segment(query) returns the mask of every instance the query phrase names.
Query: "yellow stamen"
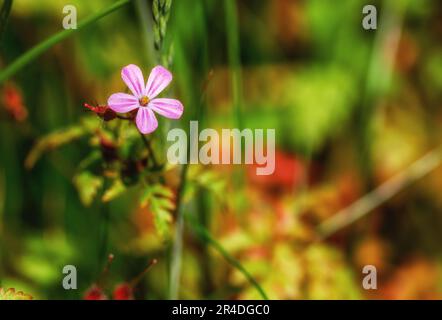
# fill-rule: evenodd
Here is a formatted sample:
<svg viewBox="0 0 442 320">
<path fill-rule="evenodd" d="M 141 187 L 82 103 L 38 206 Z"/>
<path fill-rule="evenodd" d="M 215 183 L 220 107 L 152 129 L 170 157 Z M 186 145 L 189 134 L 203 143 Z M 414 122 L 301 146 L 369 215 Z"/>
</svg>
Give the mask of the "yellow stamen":
<svg viewBox="0 0 442 320">
<path fill-rule="evenodd" d="M 140 98 L 139 102 L 141 106 L 146 106 L 149 102 L 150 101 L 148 97 L 146 96 L 144 96 Z"/>
</svg>

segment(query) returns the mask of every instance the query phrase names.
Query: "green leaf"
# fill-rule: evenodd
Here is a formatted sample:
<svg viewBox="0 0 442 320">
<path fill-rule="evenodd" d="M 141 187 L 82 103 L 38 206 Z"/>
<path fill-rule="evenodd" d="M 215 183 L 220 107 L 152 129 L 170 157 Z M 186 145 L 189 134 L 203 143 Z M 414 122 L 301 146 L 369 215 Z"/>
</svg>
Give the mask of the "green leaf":
<svg viewBox="0 0 442 320">
<path fill-rule="evenodd" d="M 353 79 L 349 73 L 344 70 L 336 68 L 326 68 L 312 67 L 299 72 L 296 78 L 294 78 L 287 82 L 287 88 L 291 88 L 282 96 L 282 101 L 287 108 L 287 112 L 282 113 L 281 120 L 284 126 L 286 132 L 291 132 L 290 140 L 296 148 L 310 152 L 315 151 L 323 145 L 326 140 L 331 137 L 344 126 L 349 119 L 356 100 L 357 91 Z"/>
<path fill-rule="evenodd" d="M 170 224 L 172 221 L 172 217 L 171 213 L 175 208 L 174 195 L 173 191 L 168 188 L 164 186 L 159 184 L 155 184 L 155 185 L 147 187 L 140 199 L 140 203 L 142 207 L 147 207 L 154 217 L 154 221 L 155 227 L 158 233 L 161 237 L 165 238 L 169 237 L 170 233 Z"/>
<path fill-rule="evenodd" d="M 13 288 L 6 289 L 0 288 L 0 300 L 30 300 L 34 299 L 30 295 L 26 294 L 21 291 L 17 291 Z"/>
<path fill-rule="evenodd" d="M 80 173 L 74 177 L 73 182 L 79 194 L 81 202 L 86 206 L 90 206 L 92 203 L 98 192 L 101 188 L 103 184 L 103 177 L 96 176 L 91 173 L 86 171 Z"/>
<path fill-rule="evenodd" d="M 188 190 L 186 190 L 186 193 L 190 192 L 192 195 L 196 190 L 198 188 L 202 188 L 208 191 L 214 195 L 218 200 L 222 201 L 224 198 L 226 182 L 219 173 L 209 170 L 202 170 L 196 167 L 192 167 L 189 173 Z M 188 198 L 190 194 L 186 194 L 186 198 Z"/>
<path fill-rule="evenodd" d="M 104 202 L 108 202 L 113 200 L 122 194 L 126 191 L 126 187 L 120 179 L 118 177 L 112 184 L 105 192 L 102 197 L 102 201 Z"/>
<path fill-rule="evenodd" d="M 78 139 L 82 137 L 89 132 L 86 127 L 82 124 L 80 125 L 76 125 L 56 131 L 40 138 L 31 150 L 25 160 L 25 167 L 28 169 L 32 169 L 37 161 L 40 159 L 43 153 L 59 148 L 59 147 Z"/>
<path fill-rule="evenodd" d="M 96 117 L 86 117 L 81 120 L 79 124 L 70 126 L 56 131 L 48 134 L 40 138 L 34 146 L 33 146 L 25 160 L 25 167 L 28 169 L 32 169 L 37 161 L 40 159 L 43 153 L 51 151 L 71 142 L 79 139 L 88 134 L 95 132 L 101 123 Z"/>
</svg>

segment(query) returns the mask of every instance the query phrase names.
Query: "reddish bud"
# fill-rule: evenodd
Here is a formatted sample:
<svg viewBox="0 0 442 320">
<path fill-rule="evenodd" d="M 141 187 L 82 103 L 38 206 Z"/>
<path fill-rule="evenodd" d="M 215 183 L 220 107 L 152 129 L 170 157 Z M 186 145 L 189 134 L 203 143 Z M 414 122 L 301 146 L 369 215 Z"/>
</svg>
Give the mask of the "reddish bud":
<svg viewBox="0 0 442 320">
<path fill-rule="evenodd" d="M 4 88 L 2 96 L 2 101 L 4 106 L 6 110 L 16 121 L 20 122 L 25 120 L 28 116 L 28 112 L 23 102 L 22 95 L 19 90 L 15 86 L 11 84 L 7 84 Z"/>
<path fill-rule="evenodd" d="M 107 108 L 107 106 L 103 106 L 97 105 L 98 106 L 91 105 L 87 103 L 84 103 L 84 107 L 85 107 L 93 112 L 97 114 L 104 114 Z"/>
<path fill-rule="evenodd" d="M 89 103 L 84 103 L 84 107 L 90 110 L 95 113 L 105 121 L 109 121 L 115 119 L 117 116 L 117 114 L 111 109 L 106 105 L 96 105 L 96 106 L 88 104 Z"/>
<path fill-rule="evenodd" d="M 102 135 L 100 137 L 100 146 L 103 157 L 107 162 L 111 162 L 117 160 L 118 160 L 119 156 L 118 153 L 118 149 L 114 142 L 108 138 Z"/>
<path fill-rule="evenodd" d="M 112 109 L 108 108 L 107 108 L 103 114 L 102 118 L 103 118 L 104 121 L 110 121 L 116 118 L 117 116 L 117 115 Z"/>
<path fill-rule="evenodd" d="M 107 300 L 107 296 L 103 293 L 102 289 L 97 286 L 98 285 L 93 285 L 93 286 L 89 288 L 86 292 L 84 296 L 84 300 Z"/>
<path fill-rule="evenodd" d="M 134 298 L 133 294 L 133 290 L 131 286 L 127 283 L 123 283 L 116 286 L 115 289 L 113 293 L 113 299 L 116 300 L 133 300 Z"/>
</svg>

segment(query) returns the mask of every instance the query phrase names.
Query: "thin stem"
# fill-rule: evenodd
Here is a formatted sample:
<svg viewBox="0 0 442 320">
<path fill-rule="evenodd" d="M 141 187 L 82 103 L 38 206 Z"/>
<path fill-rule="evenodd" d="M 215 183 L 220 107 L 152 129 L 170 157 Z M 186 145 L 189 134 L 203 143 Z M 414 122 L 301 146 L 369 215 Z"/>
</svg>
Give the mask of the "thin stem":
<svg viewBox="0 0 442 320">
<path fill-rule="evenodd" d="M 371 150 L 372 122 L 375 109 L 378 104 L 380 98 L 386 94 L 390 88 L 394 71 L 394 61 L 399 49 L 399 42 L 402 32 L 402 27 L 406 12 L 407 2 L 401 3 L 398 1 L 384 1 L 386 5 L 380 20 L 381 28 L 376 36 L 367 72 L 364 94 L 357 124 L 358 128 L 359 163 L 366 185 L 371 186 L 372 161 Z"/>
<path fill-rule="evenodd" d="M 169 295 L 170 299 L 174 300 L 178 299 L 179 287 L 179 281 L 181 273 L 181 265 L 182 245 L 183 237 L 184 221 L 184 217 L 182 203 L 183 194 L 185 189 L 187 180 L 188 164 L 184 164 L 182 168 L 180 180 L 180 184 L 177 192 L 176 205 L 176 210 L 175 215 L 177 218 L 177 225 L 175 235 L 175 241 L 172 250 L 172 256 L 170 276 Z"/>
<path fill-rule="evenodd" d="M 117 118 L 123 120 L 133 120 L 133 117 L 128 117 L 117 114 Z"/>
<path fill-rule="evenodd" d="M 227 40 L 228 57 L 231 70 L 231 84 L 232 96 L 236 119 L 238 127 L 242 130 L 243 124 L 241 106 L 242 100 L 241 96 L 242 88 L 242 80 L 240 64 L 240 47 L 239 43 L 238 20 L 236 4 L 236 0 L 227 0 L 223 3 L 225 4 L 225 9 Z"/>
<path fill-rule="evenodd" d="M 145 135 L 140 132 L 140 137 L 141 135 L 142 140 L 146 147 L 152 160 L 152 161 L 154 168 L 158 168 L 161 167 L 158 162 L 153 151 L 153 149 L 151 145 L 150 140 L 147 139 Z"/>
<path fill-rule="evenodd" d="M 90 25 L 118 9 L 129 3 L 132 0 L 120 0 L 99 12 L 90 16 L 87 18 L 79 22 L 76 29 L 67 29 L 59 32 L 41 42 L 26 52 L 5 68 L 0 74 L 0 84 L 12 76 L 43 53 L 58 43 L 62 41 L 78 31 Z"/>
<path fill-rule="evenodd" d="M 209 231 L 196 221 L 197 220 L 189 215 L 187 215 L 191 223 L 190 224 L 197 234 L 202 240 L 207 242 L 214 247 L 214 249 L 218 251 L 224 258 L 227 262 L 240 271 L 247 279 L 256 289 L 264 300 L 268 300 L 269 298 L 264 290 L 256 280 L 239 261 L 229 254 L 218 241 L 215 240 L 209 232 Z"/>
<path fill-rule="evenodd" d="M 104 209 L 104 211 L 102 215 L 102 221 L 101 228 L 102 226 L 101 235 L 99 258 L 99 265 L 101 265 L 101 262 L 106 255 L 108 251 L 109 234 L 110 216 L 110 209 L 108 204 L 105 204 Z M 108 261 L 105 268 L 103 274 L 107 273 L 108 269 L 109 266 L 113 259 L 113 255 L 111 254 L 109 255 L 108 256 Z"/>
<path fill-rule="evenodd" d="M 4 175 L 2 170 L 0 173 L 0 287 L 3 275 L 3 266 L 4 254 L 5 250 L 3 250 L 5 245 L 4 230 L 4 223 L 3 219 L 4 219 L 5 197 L 5 180 Z"/>
<path fill-rule="evenodd" d="M 130 280 L 129 286 L 133 288 L 139 283 L 144 276 L 153 266 L 157 264 L 157 259 L 153 259 L 145 269 L 137 276 L 131 281 Z"/>
<path fill-rule="evenodd" d="M 3 35 L 5 31 L 9 15 L 10 15 L 11 7 L 12 9 L 13 0 L 4 0 L 3 5 L 0 12 L 0 42 L 1 42 Z"/>
<path fill-rule="evenodd" d="M 153 43 L 154 41 L 153 37 L 152 32 L 149 31 L 153 29 L 152 13 L 148 6 L 148 2 L 144 0 L 135 0 L 135 6 L 141 28 L 141 35 L 143 44 L 144 44 L 146 56 L 148 61 L 152 62 L 153 58 L 154 58 L 155 54 Z"/>
<path fill-rule="evenodd" d="M 106 262 L 103 269 L 102 269 L 101 273 L 98 278 L 97 282 L 97 286 L 100 287 L 104 287 L 110 267 L 114 259 L 114 255 L 112 253 L 108 255 Z M 99 265 L 101 266 L 101 259 Z"/>
<path fill-rule="evenodd" d="M 361 218 L 383 203 L 391 198 L 398 193 L 404 188 L 423 177 L 441 164 L 442 160 L 442 146 L 427 154 L 409 166 L 406 170 L 399 173 L 395 176 L 382 184 L 377 188 L 365 196 L 339 212 L 329 219 L 322 223 L 319 227 L 319 233 L 322 239 L 326 238 L 345 227 Z"/>
<path fill-rule="evenodd" d="M 224 1 L 225 9 L 225 23 L 227 38 L 227 46 L 228 60 L 230 68 L 231 80 L 231 89 L 234 117 L 236 120 L 236 124 L 239 129 L 242 130 L 244 125 L 241 108 L 242 108 L 242 84 L 241 61 L 240 43 L 237 6 L 237 1 L 233 0 Z M 236 168 L 233 178 L 233 183 L 235 188 L 240 189 L 244 183 L 244 173 L 240 168 Z"/>
</svg>

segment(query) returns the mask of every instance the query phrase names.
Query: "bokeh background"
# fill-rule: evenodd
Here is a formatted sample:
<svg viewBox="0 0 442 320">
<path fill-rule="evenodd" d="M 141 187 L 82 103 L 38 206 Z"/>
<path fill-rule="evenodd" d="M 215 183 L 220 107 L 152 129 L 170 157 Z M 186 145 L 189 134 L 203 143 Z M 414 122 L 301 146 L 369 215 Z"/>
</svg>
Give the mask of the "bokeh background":
<svg viewBox="0 0 442 320">
<path fill-rule="evenodd" d="M 98 297 L 123 298 L 131 296 L 114 292 L 116 286 L 130 282 L 136 299 L 260 299 L 260 287 L 270 299 L 433 299 L 442 298 L 442 197 L 442 171 L 440 165 L 442 72 L 442 2 L 435 0 L 296 0 L 254 1 L 212 0 L 172 1 L 168 22 L 160 27 L 152 12 L 152 1 L 136 0 L 60 42 L 0 85 L 0 287 L 18 289 L 38 299 L 89 299 L 93 287 Z M 120 77 L 120 69 L 131 62 L 140 66 L 146 77 L 153 65 L 164 64 L 175 74 L 167 95 L 179 98 L 186 107 L 181 121 L 160 120 L 160 128 L 148 137 L 159 160 L 166 161 L 166 132 L 175 126 L 188 130 L 189 120 L 200 120 L 200 128 L 276 128 L 276 172 L 270 176 L 256 176 L 254 166 L 189 166 L 182 175 L 183 167 L 166 166 L 159 172 L 147 168 L 150 157 L 134 127 L 125 120 L 104 121 L 83 106 L 83 102 L 105 104 L 109 95 L 125 89 Z M 64 0 L 14 0 L 8 22 L 2 31 L 0 63 L 1 70 L 33 46 L 62 29 Z M 73 1 L 80 20 L 112 4 L 113 0 Z M 362 7 L 370 3 L 378 8 L 378 30 L 362 29 Z M 378 290 L 362 289 L 362 267 L 373 264 L 377 268 Z M 78 267 L 78 290 L 64 290 L 62 269 L 66 264 Z M 386 186 L 370 196 L 369 192 L 386 182 Z M 153 258 L 159 261 L 143 274 Z M 115 256 L 112 263 L 106 266 L 110 252 Z M 419 170 L 409 166 L 419 160 Z"/>
</svg>

